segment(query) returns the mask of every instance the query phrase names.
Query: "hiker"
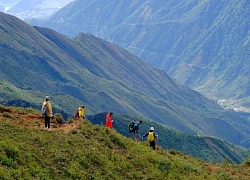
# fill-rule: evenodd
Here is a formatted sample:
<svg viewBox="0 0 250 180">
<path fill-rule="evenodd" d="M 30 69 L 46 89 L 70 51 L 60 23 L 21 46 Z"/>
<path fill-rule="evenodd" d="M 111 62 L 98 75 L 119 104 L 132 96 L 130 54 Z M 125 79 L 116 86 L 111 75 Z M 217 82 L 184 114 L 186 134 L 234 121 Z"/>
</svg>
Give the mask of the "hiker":
<svg viewBox="0 0 250 180">
<path fill-rule="evenodd" d="M 147 141 L 149 142 L 150 146 L 154 151 L 155 149 L 156 142 L 158 138 L 158 136 L 154 131 L 154 127 L 151 127 L 149 131 L 144 135 L 143 134 L 142 139 L 147 136 Z"/>
<path fill-rule="evenodd" d="M 47 96 L 46 95 L 45 100 L 42 105 L 42 114 L 44 117 L 45 125 L 45 129 L 50 130 L 51 130 L 50 123 L 50 119 L 51 119 L 53 115 L 52 111 L 52 107 L 50 102 L 50 98 L 51 97 Z"/>
<path fill-rule="evenodd" d="M 76 118 L 74 119 L 79 119 L 79 107 L 75 112 L 74 117 Z"/>
<path fill-rule="evenodd" d="M 85 119 L 85 106 L 83 105 L 77 109 L 74 115 L 75 119 L 79 119 L 80 120 Z"/>
<path fill-rule="evenodd" d="M 135 141 L 138 142 L 140 138 L 139 135 L 140 137 L 139 132 L 139 125 L 143 123 L 142 122 L 141 120 L 138 122 L 134 122 L 134 131 L 135 137 Z"/>
<path fill-rule="evenodd" d="M 85 118 L 85 106 L 83 105 L 80 107 L 79 107 L 78 111 L 79 109 L 79 116 L 80 120 L 86 119 Z"/>
<path fill-rule="evenodd" d="M 109 113 L 107 113 L 106 116 L 106 127 L 112 128 L 113 126 L 113 118 L 112 120 L 113 113 L 111 112 Z"/>
</svg>

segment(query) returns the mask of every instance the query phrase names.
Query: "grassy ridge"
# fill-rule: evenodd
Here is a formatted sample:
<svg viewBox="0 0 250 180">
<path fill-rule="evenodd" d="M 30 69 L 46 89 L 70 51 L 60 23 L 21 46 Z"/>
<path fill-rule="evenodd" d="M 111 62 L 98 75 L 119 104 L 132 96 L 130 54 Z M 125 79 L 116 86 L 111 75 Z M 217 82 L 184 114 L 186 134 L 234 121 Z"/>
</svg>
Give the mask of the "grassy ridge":
<svg viewBox="0 0 250 180">
<path fill-rule="evenodd" d="M 247 166 L 243 165 L 231 165 L 227 163 L 223 165 L 218 165 L 208 164 L 201 161 L 174 151 L 167 151 L 160 148 L 156 151 L 152 151 L 145 143 L 136 143 L 132 140 L 117 133 L 114 129 L 110 130 L 103 126 L 91 124 L 88 120 L 82 121 L 82 125 L 77 126 L 75 129 L 67 131 L 61 130 L 45 131 L 40 129 L 36 129 L 31 123 L 24 127 L 20 125 L 20 117 L 24 117 L 32 113 L 36 114 L 36 110 L 17 108 L 10 108 L 0 107 L 0 133 L 1 137 L 0 144 L 0 179 L 13 179 L 22 177 L 22 179 L 115 179 L 119 180 L 124 179 L 195 179 L 231 179 L 236 178 L 247 179 Z M 11 114 L 14 110 L 19 116 L 19 118 L 7 116 L 7 113 Z"/>
<path fill-rule="evenodd" d="M 197 158 L 203 159 L 204 161 L 211 162 L 221 163 L 227 159 L 232 163 L 242 163 L 250 154 L 250 150 L 245 148 L 239 147 L 215 137 L 202 136 L 198 135 L 190 135 L 171 128 L 165 126 L 159 123 L 145 119 L 142 119 L 143 123 L 140 127 L 140 136 L 144 135 L 150 128 L 152 125 L 155 129 L 155 132 L 159 135 L 159 139 L 157 145 L 167 149 L 173 149 L 184 153 L 185 154 L 189 154 Z M 134 134 L 128 132 L 128 124 L 132 121 L 137 121 L 141 120 L 141 118 L 124 115 L 114 114 L 114 127 L 118 132 L 127 137 L 134 139 Z M 94 124 L 105 124 L 105 113 L 100 113 L 93 116 L 88 116 L 88 119 Z M 140 140 L 145 142 L 147 140 Z"/>
</svg>

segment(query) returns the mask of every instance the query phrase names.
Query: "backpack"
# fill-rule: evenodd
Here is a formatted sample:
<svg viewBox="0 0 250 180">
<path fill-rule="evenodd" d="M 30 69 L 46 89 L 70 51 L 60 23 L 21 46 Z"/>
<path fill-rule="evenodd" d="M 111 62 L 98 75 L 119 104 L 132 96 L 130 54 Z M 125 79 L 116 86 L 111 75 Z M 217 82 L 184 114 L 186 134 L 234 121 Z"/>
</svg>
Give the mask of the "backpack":
<svg viewBox="0 0 250 180">
<path fill-rule="evenodd" d="M 74 115 L 75 118 L 79 118 L 79 109 L 77 109 Z"/>
<path fill-rule="evenodd" d="M 154 141 L 154 132 L 149 132 L 148 135 L 147 139 L 149 143 L 150 142 Z"/>
<path fill-rule="evenodd" d="M 42 115 L 47 115 L 48 111 L 47 104 L 45 104 L 42 108 Z"/>
<path fill-rule="evenodd" d="M 134 132 L 134 126 L 135 122 L 133 120 L 129 125 L 129 132 Z"/>
</svg>

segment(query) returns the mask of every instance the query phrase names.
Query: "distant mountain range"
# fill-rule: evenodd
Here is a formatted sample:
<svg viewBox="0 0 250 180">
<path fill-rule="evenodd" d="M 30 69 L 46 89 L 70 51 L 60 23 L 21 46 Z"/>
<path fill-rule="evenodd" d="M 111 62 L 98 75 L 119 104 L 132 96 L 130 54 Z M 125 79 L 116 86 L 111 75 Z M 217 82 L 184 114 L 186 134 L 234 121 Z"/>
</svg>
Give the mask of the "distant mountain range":
<svg viewBox="0 0 250 180">
<path fill-rule="evenodd" d="M 41 108 L 41 103 L 44 99 L 45 95 L 51 95 L 53 106 L 56 112 L 63 112 L 69 116 L 74 114 L 76 108 L 83 103 L 86 105 L 86 114 L 89 115 L 101 112 L 111 111 L 115 113 L 132 115 L 144 119 L 148 118 L 187 133 L 215 136 L 237 145 L 249 147 L 250 132 L 249 128 L 250 124 L 247 118 L 242 118 L 234 112 L 226 111 L 219 106 L 214 100 L 209 99 L 194 91 L 177 83 L 167 75 L 165 71 L 152 67 L 137 57 L 125 50 L 113 44 L 88 34 L 81 33 L 73 39 L 49 29 L 40 27 L 33 27 L 22 21 L 12 16 L 0 12 L 0 32 L 1 36 L 0 47 L 0 80 L 0 102 L 5 105 L 15 105 L 27 107 Z"/>
<path fill-rule="evenodd" d="M 0 2 L 0 3 L 3 7 L 4 8 L 0 11 L 4 11 L 17 17 L 24 20 L 28 20 L 33 18 L 44 19 L 51 15 L 69 3 L 73 1 L 74 0 L 14 0 L 16 1 L 12 1 Z"/>
<path fill-rule="evenodd" d="M 114 43 L 124 48 L 137 55 L 145 61 L 166 71 L 180 82 L 220 101 L 220 103 L 226 107 L 239 111 L 244 111 L 249 112 L 250 106 L 250 77 L 249 54 L 250 50 L 249 41 L 249 17 L 250 9 L 249 2 L 245 0 L 232 0 L 224 1 L 216 0 L 212 1 L 174 0 L 144 1 L 122 0 L 118 1 L 114 0 L 76 0 L 56 13 L 47 21 L 31 21 L 31 23 L 52 28 L 66 35 L 73 37 L 80 32 L 90 33 L 94 35 Z"/>
</svg>

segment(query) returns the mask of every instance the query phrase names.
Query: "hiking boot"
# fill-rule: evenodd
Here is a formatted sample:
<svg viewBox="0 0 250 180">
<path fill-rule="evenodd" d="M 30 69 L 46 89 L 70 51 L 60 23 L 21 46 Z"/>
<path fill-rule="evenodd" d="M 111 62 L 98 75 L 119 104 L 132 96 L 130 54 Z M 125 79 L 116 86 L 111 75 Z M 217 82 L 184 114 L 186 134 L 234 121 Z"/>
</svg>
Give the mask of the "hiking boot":
<svg viewBox="0 0 250 180">
<path fill-rule="evenodd" d="M 49 131 L 51 131 L 51 128 L 48 128 Z"/>
</svg>

